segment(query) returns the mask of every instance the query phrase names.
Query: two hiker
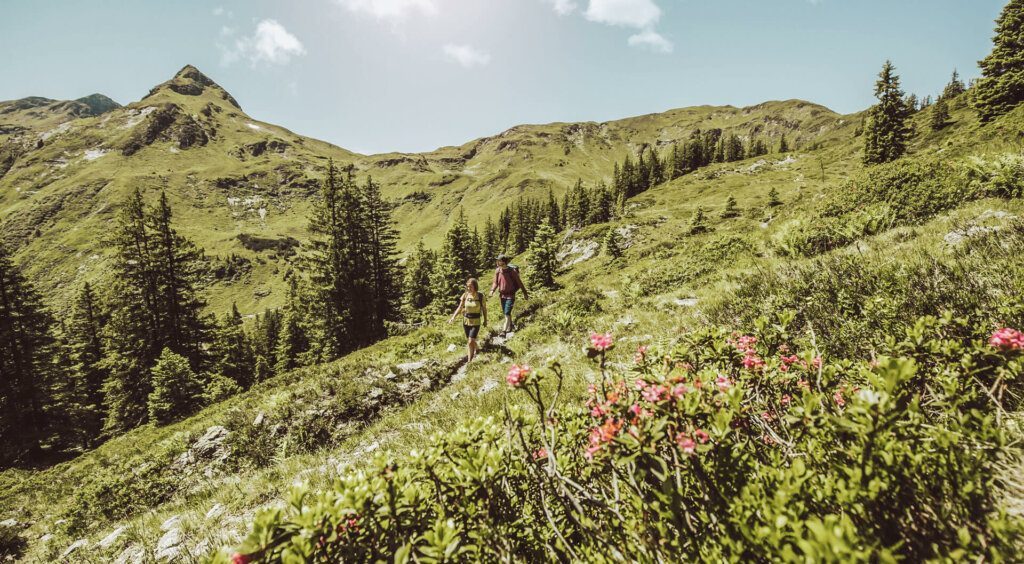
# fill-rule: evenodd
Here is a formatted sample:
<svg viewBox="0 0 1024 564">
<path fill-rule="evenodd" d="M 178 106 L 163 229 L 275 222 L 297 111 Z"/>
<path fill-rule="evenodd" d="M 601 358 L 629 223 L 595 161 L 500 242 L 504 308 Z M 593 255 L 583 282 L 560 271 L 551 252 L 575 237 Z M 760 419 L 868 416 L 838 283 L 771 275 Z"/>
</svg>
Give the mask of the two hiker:
<svg viewBox="0 0 1024 564">
<path fill-rule="evenodd" d="M 462 312 L 464 330 L 468 343 L 468 361 L 472 361 L 478 349 L 477 339 L 481 326 L 487 324 L 487 314 L 486 301 L 475 278 L 469 278 L 466 283 L 466 289 L 460 298 L 458 306 L 448 321 L 452 324 L 456 317 Z M 519 275 L 518 269 L 509 265 L 509 256 L 502 254 L 496 257 L 496 267 L 489 297 L 498 291 L 504 317 L 503 333 L 513 332 L 512 312 L 517 291 L 522 290 L 524 298 L 528 298 L 528 292 Z"/>
</svg>

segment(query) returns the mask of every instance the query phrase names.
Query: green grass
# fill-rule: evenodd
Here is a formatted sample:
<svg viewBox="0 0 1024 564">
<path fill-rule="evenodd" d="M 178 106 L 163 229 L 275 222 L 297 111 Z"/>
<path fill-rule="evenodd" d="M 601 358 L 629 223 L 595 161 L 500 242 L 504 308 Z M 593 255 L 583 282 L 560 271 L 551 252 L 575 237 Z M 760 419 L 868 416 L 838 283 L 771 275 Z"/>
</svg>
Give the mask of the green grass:
<svg viewBox="0 0 1024 564">
<path fill-rule="evenodd" d="M 613 162 L 626 155 L 628 143 L 681 136 L 695 124 L 744 128 L 770 114 L 795 112 L 809 131 L 831 124 L 820 136 L 821 149 L 794 151 L 786 161 L 779 155 L 713 166 L 655 188 L 629 202 L 629 215 L 614 225 L 633 226 L 623 258 L 612 261 L 601 255 L 568 267 L 558 278 L 561 290 L 534 293 L 521 331 L 502 349 L 491 347 L 453 383 L 463 343 L 460 329 L 435 322 L 330 363 L 282 375 L 176 424 L 137 429 L 71 461 L 37 472 L 12 470 L 0 473 L 0 516 L 30 522 L 28 560 L 51 561 L 77 538 L 87 538 L 93 547 L 76 553 L 82 560 L 106 561 L 130 545 L 152 552 L 162 534 L 160 523 L 179 515 L 186 546 L 199 554 L 240 540 L 257 508 L 282 503 L 290 484 L 305 482 L 315 489 L 328 487 L 336 476 L 377 456 L 398 457 L 431 444 L 432 436 L 479 416 L 500 415 L 505 405 L 524 401 L 502 384 L 509 359 L 538 366 L 553 356 L 561 359 L 569 381 L 564 401 L 578 400 L 597 375 L 580 350 L 590 330 L 613 331 L 620 344 L 611 362 L 628 363 L 635 344 L 670 340 L 684 330 L 709 323 L 742 329 L 755 309 L 767 313 L 793 297 L 826 295 L 801 292 L 799 284 L 819 274 L 835 279 L 845 272 L 836 265 L 851 256 L 895 285 L 857 294 L 855 298 L 889 300 L 928 280 L 948 289 L 960 278 L 899 277 L 900 269 L 931 261 L 951 265 L 987 264 L 974 282 L 1007 289 L 1007 277 L 1021 268 L 1019 258 L 993 247 L 972 247 L 966 260 L 949 249 L 946 234 L 975 224 L 1015 234 L 1024 202 L 992 198 L 962 203 L 936 216 L 861 237 L 819 256 L 787 255 L 778 243 L 793 223 L 818 219 L 825 201 L 842 195 L 848 180 L 861 177 L 854 116 L 840 117 L 814 106 L 789 101 L 752 109 L 694 108 L 612 122 L 565 153 L 563 124 L 519 127 L 500 137 L 480 141 L 476 154 L 457 170 L 437 164 L 469 148 L 444 148 L 425 156 L 431 171 L 416 173 L 408 162 L 380 169 L 387 156 L 359 157 L 309 140 L 286 159 L 300 161 L 311 176 L 327 154 L 373 172 L 397 198 L 417 190 L 433 194 L 423 209 L 406 204 L 398 212 L 404 246 L 422 237 L 431 242 L 455 205 L 462 204 L 474 219 L 521 193 L 546 191 L 545 179 L 564 187 L 578 175 L 592 181 L 609 174 Z M 237 233 L 304 238 L 306 193 L 282 193 L 274 199 L 264 227 L 252 213 L 233 218 L 225 199 L 262 193 L 252 187 L 217 190 L 212 180 L 274 169 L 284 157 L 273 156 L 238 162 L 222 156 L 231 147 L 261 139 L 240 115 L 221 122 L 217 139 L 201 149 L 171 153 L 159 142 L 128 158 L 112 153 L 89 163 L 68 164 L 66 176 L 28 196 L 13 191 L 42 170 L 45 153 L 0 181 L 0 210 L 13 219 L 72 187 L 110 179 L 96 194 L 69 200 L 19 254 L 30 275 L 59 290 L 85 279 L 101 279 L 108 251 L 102 241 L 118 198 L 133 185 L 169 189 L 183 231 L 214 254 L 238 253 L 255 261 L 250 277 L 232 284 L 214 284 L 209 291 L 214 309 L 235 301 L 248 313 L 279 302 L 284 261 L 239 248 Z M 1020 153 L 1019 138 L 1024 112 L 1020 110 L 982 130 L 967 108 L 956 108 L 950 128 L 935 134 L 926 129 L 927 116 L 918 116 L 913 161 Z M 173 471 L 171 462 L 213 424 L 230 428 L 233 453 L 226 465 L 209 476 Z M 148 464 L 173 483 L 172 494 L 153 506 L 100 493 L 97 483 L 125 478 L 124 470 Z M 689 218 L 699 205 L 709 211 L 710 233 L 688 236 Z M 44 147 L 41 151 L 81 150 L 95 141 L 92 121 L 63 149 Z M 96 517 L 56 524 L 74 514 L 96 516 L 125 507 L 130 501 L 147 508 L 111 519 Z M 395 364 L 428 359 L 428 367 L 407 377 L 387 378 Z M 571 240 L 599 242 L 608 226 L 599 224 L 571 234 Z M 121 523 L 129 529 L 108 551 L 94 544 Z M 864 309 L 837 310 L 835 322 L 862 323 Z M 719 219 L 728 195 L 739 201 L 740 217 Z M 982 297 L 994 317 L 1020 314 L 1001 312 L 997 295 Z M 755 292 L 761 280 L 779 281 L 774 295 Z M 775 187 L 785 205 L 767 208 L 768 191 Z M 911 314 L 892 309 L 890 332 Z M 298 137 L 267 125 L 268 130 L 299 147 Z M 260 412 L 277 434 L 251 426 Z M 432 383 L 420 391 L 402 393 L 400 385 L 412 390 L 423 375 Z M 448 173 L 457 179 L 439 188 L 428 185 Z M 496 150 L 506 140 L 520 141 L 516 150 Z M 205 517 L 215 504 L 224 507 L 222 516 Z M 271 289 L 269 296 L 256 297 L 259 288 Z M 43 533 L 54 534 L 48 543 L 38 540 Z M 939 293 L 942 305 L 957 306 Z"/>
</svg>

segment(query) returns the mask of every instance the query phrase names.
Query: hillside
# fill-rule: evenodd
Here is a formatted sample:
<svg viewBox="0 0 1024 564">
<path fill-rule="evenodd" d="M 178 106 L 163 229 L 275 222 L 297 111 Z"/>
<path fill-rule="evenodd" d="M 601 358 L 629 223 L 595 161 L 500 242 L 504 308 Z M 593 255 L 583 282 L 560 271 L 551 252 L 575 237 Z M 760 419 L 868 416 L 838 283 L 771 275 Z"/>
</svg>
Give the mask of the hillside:
<svg viewBox="0 0 1024 564">
<path fill-rule="evenodd" d="M 243 248 L 237 236 L 246 232 L 266 239 L 303 238 L 306 206 L 328 156 L 374 176 L 397 201 L 403 245 L 436 240 L 457 205 L 476 215 L 517 195 L 564 189 L 579 176 L 589 183 L 609 176 L 614 163 L 642 143 L 684 139 L 694 127 L 785 133 L 800 144 L 792 153 L 714 165 L 653 188 L 628 202 L 626 218 L 568 233 L 562 243 L 558 289 L 539 292 L 522 307 L 522 329 L 508 339 L 488 331 L 482 357 L 467 368 L 461 359 L 462 333 L 437 321 L 330 363 L 289 372 L 173 425 L 137 429 L 73 460 L 42 471 L 12 470 L 0 474 L 0 516 L 25 524 L 29 561 L 137 561 L 202 559 L 224 545 L 237 546 L 263 509 L 258 534 L 317 530 L 312 515 L 335 519 L 329 508 L 368 488 L 357 481 L 397 465 L 407 469 L 448 441 L 490 465 L 504 466 L 472 448 L 477 440 L 489 446 L 506 408 L 533 408 L 524 395 L 503 384 L 510 362 L 540 367 L 557 358 L 565 379 L 558 406 L 581 404 L 602 375 L 580 350 L 591 330 L 612 332 L 618 347 L 609 354 L 609 371 L 629 374 L 638 344 L 670 352 L 704 330 L 758 331 L 757 316 L 774 320 L 792 310 L 788 339 L 803 352 L 820 355 L 838 374 L 850 364 L 898 352 L 886 338 L 902 339 L 921 316 L 949 310 L 986 336 L 997 323 L 1020 327 L 1024 273 L 1016 249 L 1024 239 L 1021 198 L 986 191 L 998 169 L 1011 187 L 1022 178 L 1019 132 L 1024 130 L 1024 108 L 983 127 L 965 103 L 954 105 L 950 127 L 932 133 L 926 111 L 913 118 L 916 133 L 909 158 L 871 172 L 862 169 L 856 116 L 843 117 L 803 101 L 769 103 L 751 108 L 690 108 L 606 123 L 519 126 L 497 136 L 424 154 L 356 155 L 246 117 L 231 96 L 190 67 L 139 102 L 97 117 L 83 118 L 20 158 L 1 181 L 5 236 L 13 240 L 28 271 L 46 288 L 60 289 L 81 279 L 101 278 L 108 253 L 101 240 L 119 198 L 132 186 L 169 190 L 184 231 L 215 255 L 240 254 L 253 260 L 253 270 L 239 281 L 214 283 L 209 290 L 215 307 L 236 299 L 249 312 L 278 302 L 285 258 Z M 1005 548 L 990 531 L 1019 528 L 1022 506 L 1018 447 L 1008 447 L 998 460 L 972 459 L 985 471 L 970 477 L 984 521 L 975 523 L 965 550 L 988 555 L 975 541 Z M 620 260 L 596 253 L 607 228 L 621 229 L 626 249 Z M 989 437 L 1008 446 L 1020 441 L 1016 406 Z M 690 221 L 699 206 L 708 212 L 709 231 L 693 234 Z M 720 218 L 728 195 L 737 198 L 740 216 Z M 443 544 L 443 527 L 424 544 Z M 773 187 L 783 205 L 767 205 Z"/>
<path fill-rule="evenodd" d="M 674 141 L 685 139 L 695 130 L 721 129 L 747 138 L 754 134 L 772 144 L 783 134 L 798 147 L 836 143 L 851 136 L 859 117 L 841 116 L 821 106 L 801 101 L 770 102 L 747 108 L 701 106 L 601 123 L 561 123 L 517 126 L 494 136 L 421 154 L 359 155 L 249 117 L 231 95 L 194 67 L 186 66 L 172 79 L 153 88 L 142 100 L 120 107 L 100 103 L 90 110 L 85 98 L 75 102 L 55 102 L 34 98 L 0 104 L 0 124 L 6 124 L 0 142 L 8 166 L 0 171 L 0 237 L 16 251 L 28 274 L 58 304 L 85 281 L 101 282 L 111 259 L 111 247 L 105 239 L 117 210 L 131 189 L 140 188 L 151 202 L 160 190 L 166 190 L 184 235 L 199 243 L 212 259 L 211 272 L 233 255 L 243 266 L 222 277 L 210 274 L 208 293 L 212 309 L 223 312 L 234 301 L 246 315 L 281 305 L 284 295 L 282 277 L 297 246 L 304 241 L 310 198 L 315 194 L 329 158 L 381 183 L 385 196 L 399 204 L 394 216 L 402 228 L 400 246 L 409 250 L 418 240 L 434 247 L 459 205 L 476 226 L 519 196 L 542 197 L 549 189 L 559 196 L 579 178 L 589 184 L 609 180 L 614 165 L 646 143 L 665 151 Z"/>
</svg>

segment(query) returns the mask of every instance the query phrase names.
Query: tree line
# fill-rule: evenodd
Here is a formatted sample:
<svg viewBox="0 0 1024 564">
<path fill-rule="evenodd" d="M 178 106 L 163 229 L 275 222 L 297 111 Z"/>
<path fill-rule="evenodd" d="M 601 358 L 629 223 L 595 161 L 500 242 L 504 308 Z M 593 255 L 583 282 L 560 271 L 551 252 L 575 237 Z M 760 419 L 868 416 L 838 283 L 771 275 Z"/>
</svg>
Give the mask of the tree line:
<svg viewBox="0 0 1024 564">
<path fill-rule="evenodd" d="M 86 282 L 77 291 L 68 311 L 58 317 L 43 302 L 38 292 L 14 264 L 8 251 L 0 246 L 0 392 L 0 465 L 30 463 L 48 454 L 85 449 L 140 425 L 166 423 L 248 388 L 278 372 L 313 363 L 328 361 L 386 336 L 386 324 L 399 318 L 402 275 L 396 252 L 397 233 L 391 219 L 391 205 L 382 198 L 379 186 L 370 179 L 358 185 L 350 168 L 342 174 L 331 163 L 310 217 L 311 240 L 295 271 L 290 271 L 286 306 L 257 316 L 248 332 L 243 329 L 243 318 L 234 305 L 220 320 L 209 314 L 201 291 L 207 256 L 175 229 L 172 209 L 164 192 L 153 206 L 147 206 L 140 190 L 135 189 L 121 207 L 112 241 L 115 252 L 109 287 L 102 295 Z"/>
</svg>

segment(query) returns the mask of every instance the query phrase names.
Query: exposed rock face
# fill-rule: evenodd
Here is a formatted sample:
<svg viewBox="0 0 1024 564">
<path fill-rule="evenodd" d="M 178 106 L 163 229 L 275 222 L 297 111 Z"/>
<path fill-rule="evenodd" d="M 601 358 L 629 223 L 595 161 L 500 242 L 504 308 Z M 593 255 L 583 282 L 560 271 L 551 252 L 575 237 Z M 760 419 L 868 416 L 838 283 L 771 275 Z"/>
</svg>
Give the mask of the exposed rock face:
<svg viewBox="0 0 1024 564">
<path fill-rule="evenodd" d="M 185 65 L 172 79 L 153 88 L 144 99 L 151 97 L 163 90 L 170 90 L 178 94 L 189 96 L 198 96 L 208 89 L 216 89 L 219 93 L 220 97 L 236 108 L 241 109 L 236 100 L 226 91 L 192 65 Z"/>
<path fill-rule="evenodd" d="M 211 476 L 216 468 L 225 462 L 230 454 L 226 441 L 230 433 L 224 426 L 212 426 L 186 451 L 177 457 L 173 464 L 176 468 L 186 474 L 196 473 L 201 471 L 204 475 Z"/>
<path fill-rule="evenodd" d="M 209 140 L 210 136 L 204 126 L 192 117 L 183 112 L 177 104 L 165 104 L 149 114 L 145 119 L 144 123 L 137 126 L 137 131 L 122 148 L 122 153 L 126 156 L 130 156 L 157 141 L 176 141 L 179 149 L 187 149 L 194 146 L 205 146 Z"/>
</svg>

